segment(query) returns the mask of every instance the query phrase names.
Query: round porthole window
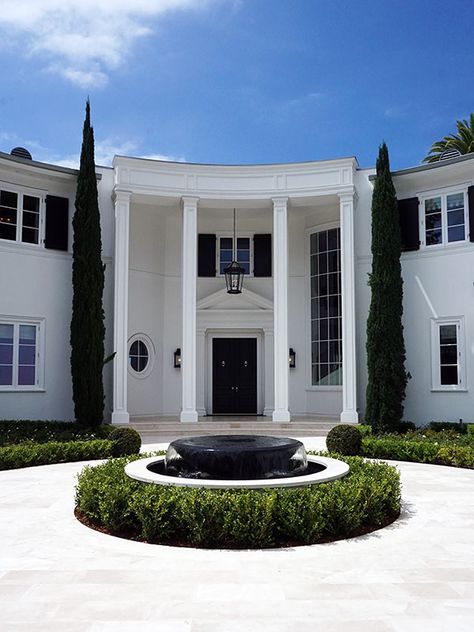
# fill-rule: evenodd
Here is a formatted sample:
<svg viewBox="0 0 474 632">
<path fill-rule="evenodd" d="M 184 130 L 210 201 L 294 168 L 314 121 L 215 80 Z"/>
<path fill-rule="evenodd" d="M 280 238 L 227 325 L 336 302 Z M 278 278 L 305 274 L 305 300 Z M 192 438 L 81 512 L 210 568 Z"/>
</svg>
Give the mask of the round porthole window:
<svg viewBox="0 0 474 632">
<path fill-rule="evenodd" d="M 129 342 L 129 368 L 132 373 L 138 377 L 144 377 L 149 374 L 152 368 L 153 354 L 153 346 L 150 339 L 143 335 L 136 335 L 131 338 Z"/>
</svg>

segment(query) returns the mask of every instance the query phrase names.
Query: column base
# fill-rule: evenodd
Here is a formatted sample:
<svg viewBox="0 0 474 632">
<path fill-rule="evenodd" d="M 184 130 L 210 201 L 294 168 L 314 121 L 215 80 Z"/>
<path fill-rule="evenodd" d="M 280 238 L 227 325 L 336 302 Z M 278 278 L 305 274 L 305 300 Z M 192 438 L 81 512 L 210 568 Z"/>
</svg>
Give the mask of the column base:
<svg viewBox="0 0 474 632">
<path fill-rule="evenodd" d="M 113 411 L 111 417 L 111 423 L 114 424 L 129 424 L 130 420 L 130 417 L 128 412 L 124 411 Z"/>
<path fill-rule="evenodd" d="M 289 422 L 291 419 L 290 414 L 288 410 L 275 410 L 273 411 L 272 420 L 274 422 Z"/>
<path fill-rule="evenodd" d="M 359 421 L 358 412 L 354 410 L 350 410 L 348 411 L 342 411 L 340 415 L 340 419 L 341 423 L 350 424 L 355 424 L 359 423 Z"/>
<path fill-rule="evenodd" d="M 180 422 L 187 423 L 194 423 L 198 422 L 198 415 L 197 411 L 193 411 L 187 410 L 189 411 L 181 411 L 180 416 Z"/>
</svg>

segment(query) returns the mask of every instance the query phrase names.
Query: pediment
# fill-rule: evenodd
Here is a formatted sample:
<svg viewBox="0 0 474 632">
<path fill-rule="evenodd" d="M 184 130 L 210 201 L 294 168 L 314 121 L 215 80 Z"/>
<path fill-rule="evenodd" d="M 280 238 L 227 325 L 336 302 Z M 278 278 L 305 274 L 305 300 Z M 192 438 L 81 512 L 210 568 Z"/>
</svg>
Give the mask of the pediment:
<svg viewBox="0 0 474 632">
<path fill-rule="evenodd" d="M 197 310 L 254 310 L 273 311 L 273 302 L 256 293 L 244 288 L 241 294 L 235 295 L 228 294 L 225 288 L 224 288 L 198 301 L 197 306 Z"/>
</svg>

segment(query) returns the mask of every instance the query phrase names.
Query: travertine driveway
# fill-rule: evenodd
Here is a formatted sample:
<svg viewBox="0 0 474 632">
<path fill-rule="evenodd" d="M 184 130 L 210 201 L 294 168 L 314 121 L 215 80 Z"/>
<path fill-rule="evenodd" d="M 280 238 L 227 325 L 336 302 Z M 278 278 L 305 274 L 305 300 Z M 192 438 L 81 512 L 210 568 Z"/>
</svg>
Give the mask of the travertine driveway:
<svg viewBox="0 0 474 632">
<path fill-rule="evenodd" d="M 399 462 L 403 483 L 404 509 L 400 521 L 381 531 L 349 541 L 284 550 L 256 551 L 211 551 L 155 546 L 121 540 L 89 530 L 73 517 L 75 475 L 84 464 L 54 465 L 0 473 L 0 631 L 62 631 L 243 632 L 343 631 L 347 632 L 430 631 L 474 632 L 474 471 Z"/>
</svg>

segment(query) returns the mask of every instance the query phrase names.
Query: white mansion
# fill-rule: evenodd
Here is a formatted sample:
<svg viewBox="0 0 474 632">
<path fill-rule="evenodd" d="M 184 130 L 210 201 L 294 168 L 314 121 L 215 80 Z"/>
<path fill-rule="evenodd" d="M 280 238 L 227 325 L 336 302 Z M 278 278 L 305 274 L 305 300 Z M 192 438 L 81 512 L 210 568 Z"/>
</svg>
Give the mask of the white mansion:
<svg viewBox="0 0 474 632">
<path fill-rule="evenodd" d="M 364 417 L 366 380 L 365 331 L 370 295 L 367 283 L 370 266 L 372 169 L 359 169 L 355 157 L 294 164 L 232 166 L 177 163 L 116 156 L 112 168 L 97 167 L 106 281 L 104 300 L 107 333 L 106 354 L 117 353 L 104 370 L 107 419 L 126 424 L 131 417 L 180 418 L 182 422 L 195 422 L 203 415 L 265 415 L 283 423 L 296 415 L 322 415 L 353 423 Z M 71 275 L 72 227 L 77 171 L 36 161 L 17 155 L 0 153 L 0 419 L 73 419 L 69 334 L 72 298 Z M 398 171 L 393 174 L 399 203 L 403 244 L 404 326 L 409 380 L 404 418 L 420 423 L 436 420 L 474 419 L 474 154 Z M 242 294 L 227 294 L 223 272 L 234 256 L 233 210 L 236 218 L 235 246 L 238 260 L 245 271 Z"/>
</svg>

